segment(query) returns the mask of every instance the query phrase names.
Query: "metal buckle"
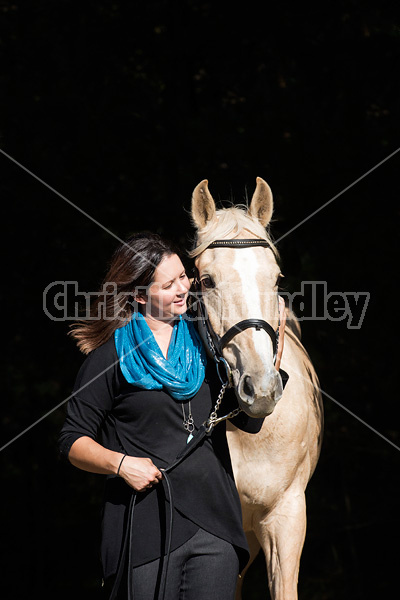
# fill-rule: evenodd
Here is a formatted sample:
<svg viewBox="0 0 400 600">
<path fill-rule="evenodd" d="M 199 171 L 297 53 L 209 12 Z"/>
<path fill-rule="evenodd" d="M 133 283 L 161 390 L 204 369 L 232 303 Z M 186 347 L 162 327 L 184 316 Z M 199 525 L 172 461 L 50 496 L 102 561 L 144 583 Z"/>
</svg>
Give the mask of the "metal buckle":
<svg viewBox="0 0 400 600">
<path fill-rule="evenodd" d="M 216 362 L 216 367 L 218 376 L 222 384 L 226 385 L 231 388 L 232 382 L 232 377 L 231 370 L 226 360 L 221 356 L 218 357 L 216 354 L 215 358 Z M 220 371 L 220 363 L 224 364 L 226 377 L 225 381 L 222 377 Z"/>
</svg>

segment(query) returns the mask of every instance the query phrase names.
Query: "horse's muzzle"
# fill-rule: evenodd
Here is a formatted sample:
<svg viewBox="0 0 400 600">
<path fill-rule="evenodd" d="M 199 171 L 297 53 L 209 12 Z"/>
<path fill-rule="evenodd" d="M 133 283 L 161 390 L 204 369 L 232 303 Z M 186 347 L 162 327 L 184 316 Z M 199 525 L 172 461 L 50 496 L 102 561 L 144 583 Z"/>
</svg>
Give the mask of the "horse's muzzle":
<svg viewBox="0 0 400 600">
<path fill-rule="evenodd" d="M 242 374 L 239 379 L 237 386 L 237 393 L 239 405 L 245 413 L 252 417 L 256 418 L 265 417 L 272 413 L 277 403 L 282 396 L 283 390 L 282 380 L 280 374 L 275 369 L 262 377 L 253 378 L 247 373 Z M 255 380 L 259 385 L 255 385 Z"/>
</svg>

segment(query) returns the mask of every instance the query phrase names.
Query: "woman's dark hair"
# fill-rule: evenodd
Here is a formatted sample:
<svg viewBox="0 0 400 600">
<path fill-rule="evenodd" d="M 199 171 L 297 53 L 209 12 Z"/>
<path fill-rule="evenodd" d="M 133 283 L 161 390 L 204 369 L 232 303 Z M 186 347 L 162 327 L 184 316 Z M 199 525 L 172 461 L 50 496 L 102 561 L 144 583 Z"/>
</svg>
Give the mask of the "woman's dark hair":
<svg viewBox="0 0 400 600">
<path fill-rule="evenodd" d="M 154 274 L 157 267 L 165 257 L 175 254 L 179 254 L 173 243 L 162 238 L 157 234 L 146 232 L 142 232 L 133 235 L 117 247 L 109 264 L 109 269 L 104 279 L 96 300 L 91 304 L 89 319 L 79 319 L 73 324 L 68 334 L 76 340 L 79 348 L 85 355 L 108 341 L 115 330 L 128 322 L 134 309 L 135 304 L 133 295 L 136 289 L 140 294 L 140 288 L 149 286 L 153 280 Z"/>
</svg>

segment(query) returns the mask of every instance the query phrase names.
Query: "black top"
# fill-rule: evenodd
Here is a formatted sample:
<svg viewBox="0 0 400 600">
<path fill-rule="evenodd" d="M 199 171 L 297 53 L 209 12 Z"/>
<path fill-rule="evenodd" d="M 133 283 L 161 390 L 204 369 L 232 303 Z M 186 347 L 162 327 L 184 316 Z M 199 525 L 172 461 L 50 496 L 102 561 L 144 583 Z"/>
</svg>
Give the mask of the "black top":
<svg viewBox="0 0 400 600">
<path fill-rule="evenodd" d="M 109 341 L 89 354 L 78 373 L 72 397 L 68 403 L 67 416 L 61 432 L 59 442 L 61 455 L 66 458 L 73 443 L 81 436 L 88 436 L 100 442 L 104 447 L 136 457 L 150 457 L 158 469 L 167 467 L 186 444 L 188 434 L 183 427 L 182 403 L 173 399 L 166 390 L 143 390 L 127 382 L 121 372 L 113 335 Z M 216 426 L 210 437 L 206 437 L 191 455 L 170 473 L 175 509 L 171 550 L 175 549 L 193 535 L 199 527 L 233 544 L 238 553 L 241 571 L 247 562 L 249 556 L 246 538 L 242 528 L 240 503 L 233 476 L 224 421 Z M 146 491 L 137 494 L 133 528 L 133 547 L 132 566 L 140 565 L 163 555 L 168 527 L 168 503 L 161 483 Z M 133 491 L 122 478 L 113 475 L 106 478 L 102 532 L 101 554 L 104 577 L 108 578 L 116 573 L 126 527 L 127 509 Z M 199 391 L 190 401 L 196 429 L 206 420 L 214 406 L 221 387 L 213 362 L 208 360 L 205 379 Z M 235 426 L 250 433 L 257 433 L 261 428 L 264 419 L 253 419 L 242 412 L 231 421 Z M 228 414 L 238 404 L 233 390 L 227 389 L 218 416 Z M 188 415 L 188 401 L 183 404 Z"/>
</svg>

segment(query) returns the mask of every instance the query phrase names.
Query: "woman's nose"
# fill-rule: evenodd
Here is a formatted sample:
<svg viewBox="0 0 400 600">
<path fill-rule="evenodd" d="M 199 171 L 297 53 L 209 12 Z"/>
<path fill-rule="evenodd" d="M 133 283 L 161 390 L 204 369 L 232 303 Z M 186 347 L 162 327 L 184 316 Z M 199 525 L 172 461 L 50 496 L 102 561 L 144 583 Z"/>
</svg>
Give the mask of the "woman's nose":
<svg viewBox="0 0 400 600">
<path fill-rule="evenodd" d="M 189 282 L 187 278 L 185 278 L 185 279 L 179 282 L 178 294 L 179 293 L 187 293 L 190 287 Z"/>
</svg>

